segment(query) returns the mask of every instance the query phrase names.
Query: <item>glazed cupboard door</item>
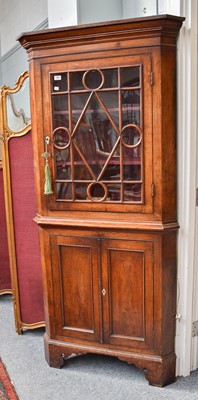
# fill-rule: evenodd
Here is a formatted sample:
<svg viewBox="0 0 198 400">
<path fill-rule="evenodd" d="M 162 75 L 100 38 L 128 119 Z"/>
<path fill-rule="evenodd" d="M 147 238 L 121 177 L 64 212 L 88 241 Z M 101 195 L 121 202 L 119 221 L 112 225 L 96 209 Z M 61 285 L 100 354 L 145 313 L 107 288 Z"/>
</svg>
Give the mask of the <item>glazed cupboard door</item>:
<svg viewBox="0 0 198 400">
<path fill-rule="evenodd" d="M 97 240 L 93 240 L 89 238 L 73 237 L 50 235 L 52 264 L 51 271 L 54 291 L 53 296 L 54 314 L 53 321 L 56 336 L 60 336 L 96 341 L 100 340 L 100 313 L 99 288 L 98 245 Z"/>
<path fill-rule="evenodd" d="M 151 79 L 152 73 L 150 55 L 135 55 L 130 57 L 122 57 L 97 61 L 81 61 L 81 70 L 77 62 L 50 64 L 42 65 L 42 82 L 44 126 L 43 143 L 47 135 L 50 139 L 49 149 L 53 156 L 48 159 L 52 169 L 54 193 L 47 198 L 49 210 L 80 210 L 126 212 L 126 211 L 152 213 L 152 84 Z"/>
<path fill-rule="evenodd" d="M 153 280 L 154 276 L 153 267 L 153 242 L 118 240 L 101 240 L 102 258 L 102 283 L 104 342 L 116 346 L 120 346 L 152 349 L 153 345 L 153 311 Z"/>
</svg>

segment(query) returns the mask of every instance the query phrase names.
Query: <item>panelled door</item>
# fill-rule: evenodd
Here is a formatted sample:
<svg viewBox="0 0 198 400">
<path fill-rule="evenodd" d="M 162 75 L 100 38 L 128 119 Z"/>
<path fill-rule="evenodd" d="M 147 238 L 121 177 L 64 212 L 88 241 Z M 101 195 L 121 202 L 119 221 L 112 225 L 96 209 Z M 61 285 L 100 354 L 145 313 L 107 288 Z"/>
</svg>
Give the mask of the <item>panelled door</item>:
<svg viewBox="0 0 198 400">
<path fill-rule="evenodd" d="M 54 287 L 54 301 L 53 299 L 54 309 L 55 334 L 75 338 L 96 341 L 100 340 L 100 303 L 99 298 L 100 272 L 98 263 L 99 259 L 98 244 L 97 240 L 89 238 L 59 236 L 51 235 L 52 280 Z"/>
<path fill-rule="evenodd" d="M 57 236 L 52 234 L 51 239 L 52 267 L 52 280 L 54 284 L 54 310 L 55 334 L 61 336 L 96 342 L 113 344 L 119 346 L 147 348 L 152 347 L 153 335 L 153 265 L 152 261 L 153 243 L 144 241 L 117 240 L 85 237 Z"/>
<path fill-rule="evenodd" d="M 102 290 L 103 308 L 104 342 L 109 344 L 145 348 L 152 348 L 153 336 L 153 243 L 140 241 L 114 240 L 104 240 L 102 243 Z"/>
</svg>

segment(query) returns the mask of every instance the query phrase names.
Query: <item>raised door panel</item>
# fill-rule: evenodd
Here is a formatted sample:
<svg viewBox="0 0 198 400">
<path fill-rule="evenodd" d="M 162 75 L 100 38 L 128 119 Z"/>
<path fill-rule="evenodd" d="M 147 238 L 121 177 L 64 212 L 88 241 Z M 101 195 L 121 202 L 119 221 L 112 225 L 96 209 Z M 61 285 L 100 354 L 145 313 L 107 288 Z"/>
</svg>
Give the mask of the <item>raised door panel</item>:
<svg viewBox="0 0 198 400">
<path fill-rule="evenodd" d="M 88 340 L 99 340 L 100 336 L 99 331 L 100 333 L 99 286 L 98 251 L 98 247 L 97 240 L 82 238 L 59 236 L 51 236 L 51 242 L 52 264 L 52 280 L 54 287 L 54 311 L 55 331 L 57 335 Z"/>
<path fill-rule="evenodd" d="M 149 53 L 129 56 L 102 59 L 81 61 L 81 70 L 76 62 L 45 64 L 42 67 L 44 134 L 50 137 L 49 151 L 52 155 L 49 160 L 53 178 L 53 193 L 47 197 L 49 210 L 78 210 L 126 212 L 135 212 L 152 213 L 153 209 L 152 186 L 152 111 L 151 58 Z M 41 178 L 43 173 L 42 167 Z"/>
<path fill-rule="evenodd" d="M 105 343 L 122 346 L 127 346 L 139 348 L 152 348 L 153 340 L 153 261 L 152 263 L 153 246 L 152 242 L 109 240 L 102 241 L 102 261 L 103 265 L 102 276 L 103 312 L 104 338 Z"/>
</svg>

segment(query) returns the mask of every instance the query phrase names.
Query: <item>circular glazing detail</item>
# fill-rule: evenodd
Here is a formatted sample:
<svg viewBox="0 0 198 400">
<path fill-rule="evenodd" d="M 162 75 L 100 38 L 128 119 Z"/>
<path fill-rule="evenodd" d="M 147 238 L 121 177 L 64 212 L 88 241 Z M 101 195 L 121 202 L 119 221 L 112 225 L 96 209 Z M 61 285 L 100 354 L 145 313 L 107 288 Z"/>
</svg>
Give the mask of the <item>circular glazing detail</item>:
<svg viewBox="0 0 198 400">
<path fill-rule="evenodd" d="M 121 140 L 124 146 L 125 146 L 129 148 L 135 148 L 139 146 L 142 140 L 142 132 L 140 128 L 137 125 L 133 124 L 128 124 L 122 129 L 121 134 Z"/>
<path fill-rule="evenodd" d="M 94 70 L 89 70 L 84 73 L 83 78 L 83 84 L 87 90 L 95 90 L 99 89 L 103 86 L 104 82 L 104 77 L 103 73 L 99 70 L 96 70 L 92 69 Z"/>
<path fill-rule="evenodd" d="M 53 139 L 54 147 L 61 150 L 68 148 L 70 144 L 71 140 L 69 132 L 66 127 L 57 127 L 53 132 Z"/>
<path fill-rule="evenodd" d="M 101 202 L 105 200 L 107 196 L 108 192 L 106 185 L 100 182 L 93 182 L 88 186 L 87 190 L 87 194 L 89 199 L 94 202 Z"/>
</svg>

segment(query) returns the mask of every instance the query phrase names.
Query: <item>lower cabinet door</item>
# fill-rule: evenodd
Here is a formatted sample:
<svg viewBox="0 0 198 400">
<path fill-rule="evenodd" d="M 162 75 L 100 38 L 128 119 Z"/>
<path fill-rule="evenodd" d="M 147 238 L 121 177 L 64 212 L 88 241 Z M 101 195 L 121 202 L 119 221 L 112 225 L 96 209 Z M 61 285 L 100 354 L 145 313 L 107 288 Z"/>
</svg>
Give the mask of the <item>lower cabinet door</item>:
<svg viewBox="0 0 198 400">
<path fill-rule="evenodd" d="M 99 288 L 100 277 L 98 243 L 96 239 L 77 237 L 58 236 L 52 235 L 50 239 L 51 243 L 52 269 L 52 275 L 54 314 L 54 325 L 56 335 L 83 340 L 100 341 L 100 328 L 101 324 L 100 317 L 100 311 Z"/>
<path fill-rule="evenodd" d="M 115 346 L 120 346 L 151 349 L 153 344 L 153 241 L 138 241 L 81 237 L 58 236 L 51 235 L 52 275 L 54 315 L 53 323 L 56 335 L 81 340 L 87 340 Z"/>
<path fill-rule="evenodd" d="M 107 240 L 102 240 L 101 248 L 102 260 L 102 293 L 104 342 L 115 346 L 128 346 L 138 348 L 147 348 L 151 349 L 153 346 L 153 255 L 153 243 L 149 241 Z"/>
</svg>

